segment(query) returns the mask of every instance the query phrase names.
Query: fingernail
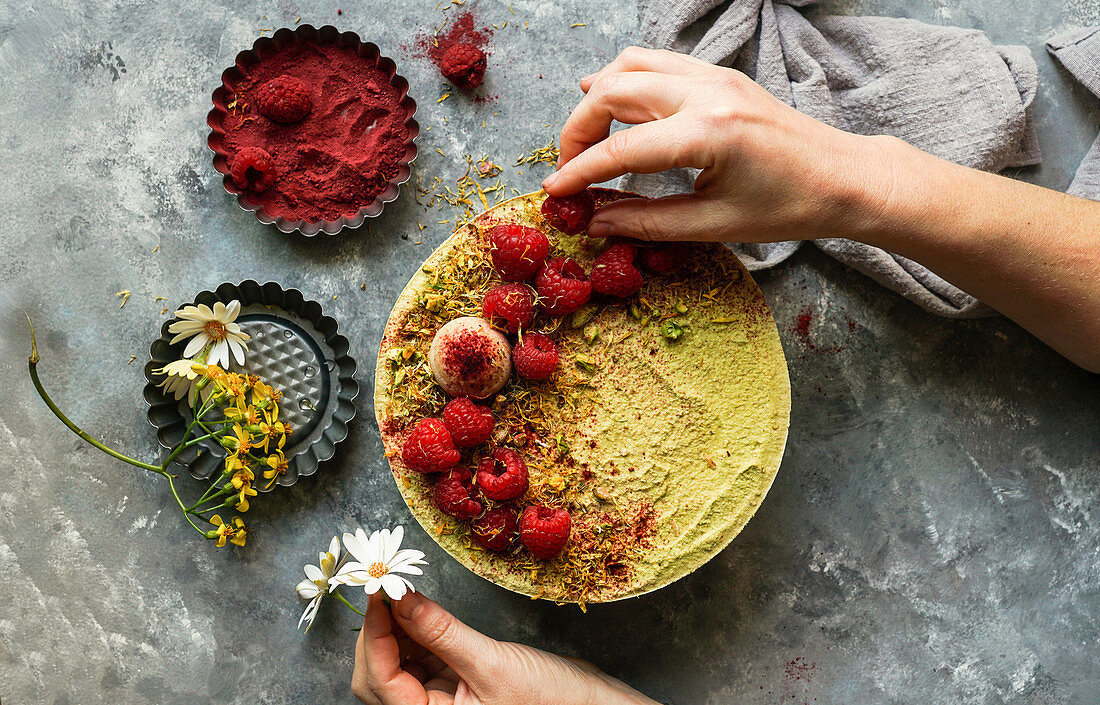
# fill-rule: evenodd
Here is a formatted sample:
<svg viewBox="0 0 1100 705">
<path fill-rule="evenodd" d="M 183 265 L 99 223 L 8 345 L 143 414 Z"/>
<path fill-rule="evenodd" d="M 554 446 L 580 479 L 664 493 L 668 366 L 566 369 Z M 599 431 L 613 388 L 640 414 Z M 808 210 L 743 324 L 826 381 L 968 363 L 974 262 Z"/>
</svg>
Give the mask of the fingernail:
<svg viewBox="0 0 1100 705">
<path fill-rule="evenodd" d="M 612 235 L 612 227 L 610 223 L 600 221 L 590 222 L 587 230 L 589 237 L 607 237 Z"/>
<path fill-rule="evenodd" d="M 423 606 L 423 598 L 419 593 L 413 592 L 409 592 L 393 604 L 393 609 L 400 618 L 407 621 L 412 621 L 421 610 Z"/>
<path fill-rule="evenodd" d="M 580 79 L 582 83 L 591 79 L 596 76 L 598 72 L 596 72 L 585 76 Z"/>
<path fill-rule="evenodd" d="M 545 178 L 542 182 L 542 187 L 545 189 L 553 185 L 553 183 L 557 180 L 558 176 L 558 172 L 553 172 Z"/>
</svg>

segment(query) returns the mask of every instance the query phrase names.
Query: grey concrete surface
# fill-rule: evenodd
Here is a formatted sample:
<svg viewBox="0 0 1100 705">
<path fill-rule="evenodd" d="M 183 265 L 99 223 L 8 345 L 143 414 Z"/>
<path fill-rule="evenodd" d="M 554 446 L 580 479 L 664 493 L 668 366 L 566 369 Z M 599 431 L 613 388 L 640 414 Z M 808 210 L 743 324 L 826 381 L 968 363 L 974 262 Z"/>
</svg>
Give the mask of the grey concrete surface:
<svg viewBox="0 0 1100 705">
<path fill-rule="evenodd" d="M 243 3 L 226 0 L 34 3 L 0 2 L 0 205 L 0 321 L 0 699 L 5 703 L 347 703 L 355 615 L 330 604 L 307 637 L 294 630 L 300 609 L 292 587 L 334 531 L 411 522 L 384 464 L 371 410 L 371 377 L 366 373 L 351 436 L 316 476 L 263 499 L 248 515 L 258 534 L 245 549 L 217 550 L 191 536 L 161 482 L 99 454 L 68 434 L 35 396 L 26 375 L 26 312 L 36 319 L 45 383 L 74 418 L 106 442 L 148 459 L 159 454 L 140 395 L 146 350 L 170 308 L 225 280 L 273 279 L 320 299 L 347 333 L 363 369 L 370 370 L 388 308 L 412 270 L 449 231 L 406 194 L 370 227 L 332 239 L 301 239 L 259 225 L 223 192 L 204 143 L 209 96 L 223 68 L 264 29 L 301 21 L 354 29 L 397 59 L 421 107 L 420 176 L 451 181 L 462 173 L 462 153 L 489 154 L 503 164 L 549 139 L 578 97 L 575 82 L 632 41 L 635 13 L 631 0 L 549 2 L 470 0 L 483 24 L 510 22 L 493 40 L 488 102 L 436 101 L 445 86 L 427 61 L 409 56 L 414 35 L 442 21 L 434 0 Z M 808 249 L 783 268 L 757 277 L 773 307 L 789 358 L 794 398 L 790 444 L 778 480 L 760 512 L 734 544 L 696 574 L 646 598 L 580 611 L 514 596 L 469 574 L 414 527 L 408 539 L 432 561 L 420 587 L 488 634 L 588 658 L 666 703 L 1095 703 L 1100 701 L 1100 475 L 1100 396 L 1097 382 L 1003 319 L 961 322 L 936 319 Z M 1037 114 L 1045 164 L 1020 176 L 1062 189 L 1098 130 L 1098 106 L 1048 59 L 1041 41 L 1056 30 L 1100 22 L 1096 0 L 835 0 L 814 11 L 887 14 L 985 29 L 996 42 L 1028 44 L 1042 69 Z M 505 172 L 510 185 L 529 191 L 546 171 Z M 124 288 L 134 293 L 123 309 L 114 294 Z M 415 221 L 431 222 L 420 245 Z"/>
</svg>

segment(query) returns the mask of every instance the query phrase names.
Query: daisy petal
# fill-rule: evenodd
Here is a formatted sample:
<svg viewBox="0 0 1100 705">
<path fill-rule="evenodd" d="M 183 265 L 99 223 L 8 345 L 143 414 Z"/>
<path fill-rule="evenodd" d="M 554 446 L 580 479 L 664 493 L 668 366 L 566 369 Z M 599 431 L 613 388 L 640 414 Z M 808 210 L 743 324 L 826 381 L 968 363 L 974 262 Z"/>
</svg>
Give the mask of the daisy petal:
<svg viewBox="0 0 1100 705">
<path fill-rule="evenodd" d="M 169 333 L 181 333 L 194 334 L 204 329 L 204 323 L 200 321 L 181 320 L 171 323 L 169 327 Z"/>
<path fill-rule="evenodd" d="M 380 582 L 382 588 L 391 600 L 399 600 L 404 596 L 407 591 L 406 582 L 398 576 L 391 574 L 387 574 L 381 578 Z"/>
<path fill-rule="evenodd" d="M 210 363 L 217 365 L 223 369 L 228 369 L 230 361 L 227 342 L 223 339 L 213 344 L 211 348 L 209 359 Z"/>
<path fill-rule="evenodd" d="M 203 332 L 191 338 L 184 350 L 184 357 L 191 357 L 201 351 L 210 340 L 208 336 Z M 211 364 L 216 364 L 216 362 L 211 361 Z"/>
<path fill-rule="evenodd" d="M 296 587 L 296 591 L 299 596 L 305 599 L 312 600 L 321 592 L 311 580 L 302 580 Z"/>
<path fill-rule="evenodd" d="M 321 600 L 321 596 L 318 596 L 309 603 L 303 613 L 298 624 L 298 628 L 301 628 L 303 622 L 307 623 L 306 632 L 312 625 L 318 611 Z"/>
<path fill-rule="evenodd" d="M 245 350 L 243 345 L 233 338 L 226 337 L 225 341 L 228 345 L 229 349 L 232 353 L 238 365 L 243 366 L 245 361 Z"/>
<path fill-rule="evenodd" d="M 236 300 L 232 300 L 229 304 L 223 307 L 225 315 L 223 322 L 227 323 L 231 323 L 238 317 L 241 307 L 240 301 Z"/>
<path fill-rule="evenodd" d="M 344 533 L 343 538 L 344 546 L 351 555 L 359 562 L 367 562 L 369 558 L 366 547 L 356 534 Z"/>
<path fill-rule="evenodd" d="M 315 581 L 324 579 L 325 577 L 318 566 L 310 565 L 304 565 L 304 572 L 308 579 Z"/>
<path fill-rule="evenodd" d="M 386 554 L 383 561 L 388 565 L 398 553 L 403 537 L 403 526 L 399 525 L 394 528 L 389 537 Z"/>
</svg>

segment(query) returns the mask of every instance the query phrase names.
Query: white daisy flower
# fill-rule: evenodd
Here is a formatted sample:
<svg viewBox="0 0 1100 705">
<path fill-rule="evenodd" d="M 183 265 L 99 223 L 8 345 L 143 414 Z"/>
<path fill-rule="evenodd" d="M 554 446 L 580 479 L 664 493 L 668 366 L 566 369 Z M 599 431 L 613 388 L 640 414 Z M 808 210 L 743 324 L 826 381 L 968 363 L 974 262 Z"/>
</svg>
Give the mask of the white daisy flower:
<svg viewBox="0 0 1100 705">
<path fill-rule="evenodd" d="M 362 528 L 357 529 L 355 534 L 345 533 L 343 537 L 343 545 L 356 560 L 346 564 L 330 583 L 330 590 L 335 588 L 337 584 L 352 585 L 362 585 L 368 596 L 382 589 L 391 600 L 399 600 L 409 591 L 416 591 L 410 580 L 396 574 L 423 575 L 422 570 L 416 565 L 426 565 L 423 551 L 400 548 L 403 537 L 403 527 L 399 526 L 392 531 L 386 530 L 375 531 L 368 537 Z"/>
<path fill-rule="evenodd" d="M 170 394 L 178 401 L 187 395 L 189 405 L 193 406 L 195 394 L 194 380 L 199 376 L 192 368 L 194 361 L 189 359 L 180 359 L 153 370 L 154 374 L 162 374 L 166 377 L 158 386 L 162 388 L 166 394 Z"/>
<path fill-rule="evenodd" d="M 250 338 L 235 321 L 240 313 L 241 305 L 239 301 L 233 300 L 227 305 L 217 301 L 212 308 L 204 304 L 185 306 L 175 312 L 175 317 L 181 319 L 169 325 L 169 332 L 174 334 L 171 345 L 191 337 L 183 353 L 183 357 L 192 357 L 209 345 L 210 350 L 205 362 L 228 369 L 231 354 L 238 364 L 243 366 L 247 349 L 245 343 Z"/>
<path fill-rule="evenodd" d="M 300 582 L 296 587 L 296 591 L 300 598 L 310 601 L 297 624 L 299 629 L 305 622 L 307 633 L 316 616 L 321 602 L 335 585 L 329 583 L 339 569 L 340 544 L 338 539 L 335 535 L 331 540 L 327 551 L 319 553 L 319 566 L 305 565 L 303 569 L 307 579 Z"/>
</svg>

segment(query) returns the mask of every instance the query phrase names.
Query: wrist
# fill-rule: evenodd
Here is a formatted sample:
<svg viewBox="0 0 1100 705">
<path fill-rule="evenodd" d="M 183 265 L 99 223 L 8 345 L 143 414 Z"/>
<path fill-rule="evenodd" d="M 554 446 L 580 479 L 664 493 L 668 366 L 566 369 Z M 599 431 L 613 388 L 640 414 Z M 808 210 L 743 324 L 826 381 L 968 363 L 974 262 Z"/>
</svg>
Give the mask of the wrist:
<svg viewBox="0 0 1100 705">
<path fill-rule="evenodd" d="M 973 208 L 972 203 L 985 188 L 988 174 L 957 165 L 924 152 L 896 138 L 887 136 L 859 136 L 860 146 L 852 152 L 860 165 L 855 173 L 861 175 L 848 194 L 848 220 L 840 220 L 847 229 L 841 236 L 912 258 L 921 254 L 930 246 L 961 245 L 952 241 L 962 239 L 967 247 L 981 247 L 981 211 Z"/>
</svg>

